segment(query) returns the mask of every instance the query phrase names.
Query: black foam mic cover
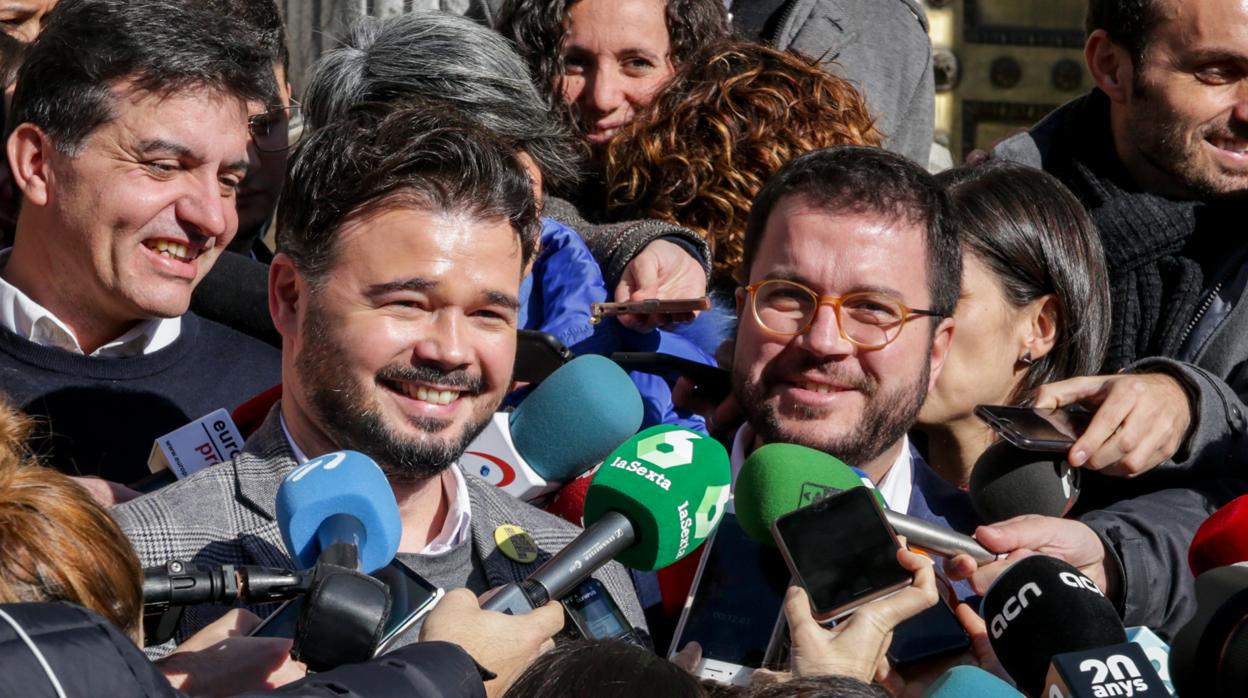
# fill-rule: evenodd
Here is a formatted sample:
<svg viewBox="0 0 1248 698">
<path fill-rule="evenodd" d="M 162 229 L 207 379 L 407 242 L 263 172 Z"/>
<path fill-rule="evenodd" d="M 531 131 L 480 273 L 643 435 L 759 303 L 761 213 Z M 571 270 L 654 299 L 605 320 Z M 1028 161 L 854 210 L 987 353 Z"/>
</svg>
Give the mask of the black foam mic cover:
<svg viewBox="0 0 1248 698">
<path fill-rule="evenodd" d="M 988 624 L 990 641 L 1001 664 L 1023 690 L 1034 697 L 1042 691 L 1052 656 L 1126 642 L 1125 628 L 1114 607 L 1093 582 L 1069 564 L 1055 558 L 1035 555 L 1020 560 L 1005 571 L 988 590 L 981 603 L 981 615 Z"/>
<path fill-rule="evenodd" d="M 1248 696 L 1248 562 L 1209 570 L 1199 575 L 1195 582 L 1197 609 L 1195 615 L 1174 637 L 1170 655 L 1170 674 L 1177 693 L 1183 696 Z"/>
<path fill-rule="evenodd" d="M 969 496 L 977 513 L 988 524 L 1027 514 L 1061 517 L 1067 513 L 1077 500 L 1080 489 L 1080 471 L 1067 463 L 1063 454 L 1023 450 L 1006 441 L 999 441 L 987 449 L 976 462 L 970 478 Z"/>
</svg>

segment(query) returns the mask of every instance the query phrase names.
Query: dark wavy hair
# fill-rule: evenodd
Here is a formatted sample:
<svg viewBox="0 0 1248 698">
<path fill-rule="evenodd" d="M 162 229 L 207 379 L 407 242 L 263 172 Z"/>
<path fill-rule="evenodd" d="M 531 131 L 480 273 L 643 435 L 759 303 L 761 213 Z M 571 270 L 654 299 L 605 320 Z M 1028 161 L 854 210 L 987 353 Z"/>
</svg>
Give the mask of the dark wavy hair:
<svg viewBox="0 0 1248 698">
<path fill-rule="evenodd" d="M 578 0 L 504 0 L 494 27 L 514 44 L 529 66 L 535 84 L 555 112 L 572 124 L 571 112 L 561 103 L 559 81 L 564 69 L 563 54 L 566 36 L 566 21 L 571 8 Z M 697 51 L 708 43 L 726 39 L 732 34 L 724 0 L 666 0 L 665 8 L 670 47 L 669 58 L 674 68 L 678 69 L 687 64 Z"/>
<path fill-rule="evenodd" d="M 1111 311 L 1107 270 L 1100 238 L 1080 201 L 1057 179 L 1048 173 L 1015 163 L 993 161 L 977 167 L 961 167 L 936 176 L 950 196 L 953 217 L 966 252 L 985 265 L 1003 289 L 1007 301 L 1018 308 L 1051 293 L 1057 300 L 1058 338 L 1052 350 L 1032 363 L 1010 400 L 1011 404 L 1029 404 L 1039 385 L 1076 376 L 1095 374 L 1101 367 L 1109 340 Z"/>
<path fill-rule="evenodd" d="M 744 231 L 753 199 L 769 177 L 788 161 L 805 152 L 836 145 L 880 145 L 881 138 L 862 96 L 846 81 L 805 58 L 753 42 L 727 41 L 707 47 L 684 66 L 657 99 L 610 143 L 607 159 L 608 208 L 613 217 L 627 219 L 654 218 L 691 228 L 706 237 L 713 250 L 713 282 L 728 286 L 743 257 Z"/>
</svg>

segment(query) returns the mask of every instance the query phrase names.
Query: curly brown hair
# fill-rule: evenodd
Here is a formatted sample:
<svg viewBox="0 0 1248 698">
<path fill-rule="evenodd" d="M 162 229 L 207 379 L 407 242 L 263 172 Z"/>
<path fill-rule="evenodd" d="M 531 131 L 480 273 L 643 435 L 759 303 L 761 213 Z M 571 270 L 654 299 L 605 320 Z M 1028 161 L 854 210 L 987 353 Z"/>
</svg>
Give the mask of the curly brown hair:
<svg viewBox="0 0 1248 698">
<path fill-rule="evenodd" d="M 743 237 L 752 200 L 768 178 L 787 161 L 807 151 L 837 145 L 878 146 L 882 140 L 862 96 L 845 80 L 831 74 L 806 58 L 751 42 L 731 41 L 711 46 L 686 64 L 657 99 L 610 143 L 607 158 L 608 207 L 613 218 L 656 218 L 689 227 L 706 237 L 713 250 L 713 284 L 730 285 L 743 255 Z"/>
</svg>

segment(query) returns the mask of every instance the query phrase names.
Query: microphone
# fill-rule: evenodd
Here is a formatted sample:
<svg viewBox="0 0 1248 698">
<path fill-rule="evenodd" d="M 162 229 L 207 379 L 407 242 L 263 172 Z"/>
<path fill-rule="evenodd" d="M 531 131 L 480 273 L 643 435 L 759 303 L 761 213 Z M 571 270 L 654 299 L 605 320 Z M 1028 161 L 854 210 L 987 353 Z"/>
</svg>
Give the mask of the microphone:
<svg viewBox="0 0 1248 698">
<path fill-rule="evenodd" d="M 1248 561 L 1248 495 L 1243 495 L 1233 500 L 1215 512 L 1198 528 L 1189 550 L 1188 560 L 1191 571 L 1198 576 L 1213 569 Z"/>
<path fill-rule="evenodd" d="M 510 413 L 497 413 L 481 434 L 469 444 L 459 462 L 465 472 L 474 472 L 511 495 L 526 501 L 540 496 L 577 477 L 598 463 L 617 446 L 637 432 L 644 417 L 641 395 L 626 372 L 609 359 L 596 355 L 584 355 L 564 364 L 542 382 Z M 571 428 L 576 438 L 556 438 L 557 434 L 567 434 Z"/>
<path fill-rule="evenodd" d="M 586 495 L 584 514 L 585 530 L 520 584 L 508 584 L 481 606 L 486 609 L 521 614 L 563 597 L 593 572 L 613 559 L 635 569 L 650 571 L 669 566 L 699 547 L 717 527 L 730 496 L 730 471 L 728 455 L 722 446 L 710 437 L 680 427 L 661 425 L 642 431 L 610 453 L 591 482 Z"/>
<path fill-rule="evenodd" d="M 1081 482 L 1080 469 L 1070 467 L 1063 455 L 1024 450 L 1002 440 L 989 447 L 976 462 L 970 477 L 969 495 L 975 511 L 987 523 L 994 523 L 1025 514 L 1064 517 L 1075 504 L 1080 492 Z"/>
<path fill-rule="evenodd" d="M 1038 696 L 1044 686 L 1050 660 L 1057 655 L 1126 643 L 1126 633 L 1114 607 L 1094 583 L 1069 564 L 1051 557 L 1035 555 L 1021 559 L 1006 570 L 987 591 L 981 603 L 980 614 L 988 622 L 989 638 L 1001 664 L 1024 692 Z"/>
<path fill-rule="evenodd" d="M 963 698 L 967 697 L 982 698 L 1020 698 L 1022 694 L 1003 680 L 980 668 L 967 665 L 962 665 L 950 669 L 939 676 L 922 695 L 921 698 Z"/>
<path fill-rule="evenodd" d="M 1169 693 L 1173 695 L 1176 691 L 1170 675 L 1170 646 L 1149 628 L 1140 626 L 1126 628 L 1127 637 L 1128 641 L 1141 647 L 1147 660 Z"/>
<path fill-rule="evenodd" d="M 1248 694 L 1248 562 L 1202 572 L 1195 580 L 1197 607 L 1195 615 L 1174 637 L 1170 657 L 1170 677 L 1178 694 L 1184 696 L 1240 696 Z"/>
<path fill-rule="evenodd" d="M 292 557 L 305 569 L 322 562 L 370 573 L 388 564 L 397 553 L 402 533 L 402 524 L 392 489 L 383 472 L 371 458 L 355 451 L 338 451 L 321 456 L 294 469 L 283 481 L 277 493 L 276 513 L 283 540 Z"/>
<path fill-rule="evenodd" d="M 757 448 L 746 461 L 737 477 L 734 506 L 738 522 L 747 535 L 760 542 L 775 546 L 770 526 L 777 518 L 833 493 L 863 485 L 862 479 L 848 466 L 838 459 L 822 452 L 795 444 L 773 443 Z M 917 518 L 884 509 L 886 519 L 898 534 L 906 537 L 908 545 L 948 557 L 965 553 L 981 564 L 994 561 L 1000 558 L 982 547 L 974 538 Z"/>
</svg>

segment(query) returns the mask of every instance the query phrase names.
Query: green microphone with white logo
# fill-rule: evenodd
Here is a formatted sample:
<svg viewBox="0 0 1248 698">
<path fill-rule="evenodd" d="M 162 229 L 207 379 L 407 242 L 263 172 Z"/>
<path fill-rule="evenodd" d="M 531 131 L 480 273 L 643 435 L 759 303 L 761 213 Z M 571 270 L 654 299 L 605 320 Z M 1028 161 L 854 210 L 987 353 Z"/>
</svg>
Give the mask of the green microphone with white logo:
<svg viewBox="0 0 1248 698">
<path fill-rule="evenodd" d="M 728 455 L 723 447 L 711 437 L 681 427 L 663 424 L 640 432 L 608 455 L 588 487 L 584 509 L 585 530 L 523 582 L 504 587 L 481 607 L 516 614 L 523 613 L 562 597 L 597 569 L 613 559 L 638 570 L 656 570 L 674 563 L 699 547 L 710 536 L 721 519 L 730 495 L 730 472 Z"/>
</svg>

